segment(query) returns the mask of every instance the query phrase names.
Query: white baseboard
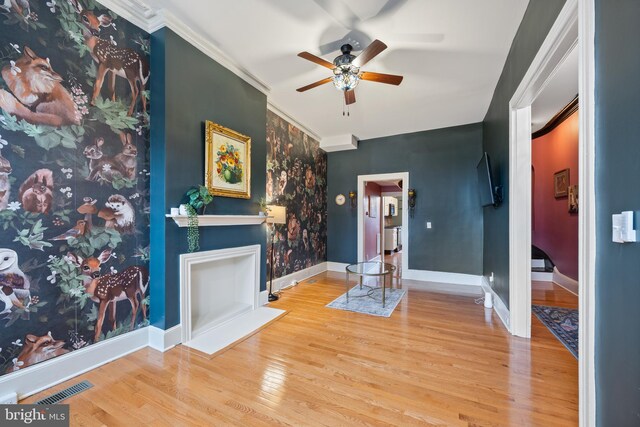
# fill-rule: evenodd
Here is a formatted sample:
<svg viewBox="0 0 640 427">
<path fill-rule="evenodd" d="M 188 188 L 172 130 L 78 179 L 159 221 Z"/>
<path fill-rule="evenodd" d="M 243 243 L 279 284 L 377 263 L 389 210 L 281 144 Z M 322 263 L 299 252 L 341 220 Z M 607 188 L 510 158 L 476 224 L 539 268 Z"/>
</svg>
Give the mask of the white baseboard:
<svg viewBox="0 0 640 427">
<path fill-rule="evenodd" d="M 492 297 L 493 304 L 493 308 L 496 312 L 509 333 L 511 331 L 510 324 L 510 314 L 509 310 L 506 306 L 502 300 L 490 285 L 488 279 L 484 276 L 482 276 L 481 284 L 483 291 L 491 293 Z"/>
<path fill-rule="evenodd" d="M 181 342 L 181 325 L 179 324 L 167 330 L 163 330 L 154 326 L 150 326 L 148 329 L 148 346 L 159 351 L 164 352 L 172 348 Z"/>
<path fill-rule="evenodd" d="M 533 271 L 535 272 L 531 272 L 531 280 L 533 281 L 552 282 L 553 280 L 553 273 L 547 272 L 537 272 Z"/>
<path fill-rule="evenodd" d="M 332 262 L 330 261 L 326 263 L 327 265 L 327 269 L 328 271 L 344 273 L 346 268 L 346 267 L 350 264 L 346 263 Z"/>
<path fill-rule="evenodd" d="M 421 281 L 443 283 L 473 286 L 482 286 L 482 276 L 458 273 L 441 272 L 437 271 L 417 270 L 409 269 L 402 272 L 402 280 L 416 280 Z"/>
<path fill-rule="evenodd" d="M 531 262 L 531 267 L 534 268 L 545 268 L 545 260 L 543 259 L 532 259 Z"/>
<path fill-rule="evenodd" d="M 579 295 L 579 282 L 563 274 L 555 266 L 552 275 L 552 281 L 575 295 Z"/>
<path fill-rule="evenodd" d="M 323 262 L 314 266 L 277 278 L 273 280 L 273 292 L 277 292 L 292 286 L 295 282 L 299 282 L 305 280 L 309 278 L 327 271 L 327 262 Z M 266 285 L 269 286 L 269 283 Z"/>
<path fill-rule="evenodd" d="M 145 347 L 149 344 L 149 332 L 145 327 L 89 346 L 9 374 L 0 377 L 0 391 L 17 393 L 19 400 L 27 397 L 119 358 Z"/>
</svg>

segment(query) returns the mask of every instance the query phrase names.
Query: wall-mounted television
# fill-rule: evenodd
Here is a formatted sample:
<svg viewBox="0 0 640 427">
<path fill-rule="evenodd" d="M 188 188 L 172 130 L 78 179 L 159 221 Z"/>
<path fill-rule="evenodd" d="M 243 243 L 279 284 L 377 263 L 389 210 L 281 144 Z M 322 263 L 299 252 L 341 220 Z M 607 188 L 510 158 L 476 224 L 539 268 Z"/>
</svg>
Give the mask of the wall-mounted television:
<svg viewBox="0 0 640 427">
<path fill-rule="evenodd" d="M 490 159 L 486 151 L 477 166 L 478 184 L 481 206 L 491 206 L 498 207 L 502 200 L 502 187 L 495 185 L 493 178 Z"/>
</svg>

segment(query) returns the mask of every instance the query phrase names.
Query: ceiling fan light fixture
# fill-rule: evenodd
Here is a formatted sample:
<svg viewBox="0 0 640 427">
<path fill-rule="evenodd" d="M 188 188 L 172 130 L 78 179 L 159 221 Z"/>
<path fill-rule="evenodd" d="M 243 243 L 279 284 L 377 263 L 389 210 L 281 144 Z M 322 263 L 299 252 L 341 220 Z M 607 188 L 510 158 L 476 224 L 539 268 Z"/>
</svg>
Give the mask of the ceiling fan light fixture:
<svg viewBox="0 0 640 427">
<path fill-rule="evenodd" d="M 351 64 L 346 64 L 337 67 L 333 70 L 334 74 L 333 79 L 333 83 L 336 89 L 342 91 L 346 91 L 354 89 L 358 84 L 360 80 L 359 68 Z"/>
</svg>

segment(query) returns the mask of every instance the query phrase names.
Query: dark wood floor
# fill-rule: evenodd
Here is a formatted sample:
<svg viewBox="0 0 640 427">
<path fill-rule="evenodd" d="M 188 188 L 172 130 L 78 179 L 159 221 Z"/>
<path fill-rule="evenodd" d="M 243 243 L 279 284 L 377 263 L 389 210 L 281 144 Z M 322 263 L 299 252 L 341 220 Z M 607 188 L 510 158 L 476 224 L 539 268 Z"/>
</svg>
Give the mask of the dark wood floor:
<svg viewBox="0 0 640 427">
<path fill-rule="evenodd" d="M 28 403 L 85 378 L 95 387 L 70 399 L 73 426 L 94 425 L 124 426 L 145 425 L 169 426 L 190 425 L 316 425 L 337 426 L 370 425 L 507 426 L 577 426 L 578 392 L 577 362 L 545 327 L 533 320 L 534 338 L 530 340 L 513 337 L 505 329 L 495 314 L 474 303 L 475 298 L 428 291 L 422 286 L 405 281 L 402 285 L 408 292 L 389 319 L 326 308 L 326 304 L 344 292 L 343 274 L 325 273 L 286 291 L 273 306 L 288 310 L 288 314 L 261 331 L 216 357 L 209 358 L 179 346 L 165 353 L 144 349 L 80 376 L 51 390 L 29 398 Z M 547 291 L 536 287 L 534 301 L 547 301 Z M 548 298 L 556 301 L 555 292 Z"/>
</svg>

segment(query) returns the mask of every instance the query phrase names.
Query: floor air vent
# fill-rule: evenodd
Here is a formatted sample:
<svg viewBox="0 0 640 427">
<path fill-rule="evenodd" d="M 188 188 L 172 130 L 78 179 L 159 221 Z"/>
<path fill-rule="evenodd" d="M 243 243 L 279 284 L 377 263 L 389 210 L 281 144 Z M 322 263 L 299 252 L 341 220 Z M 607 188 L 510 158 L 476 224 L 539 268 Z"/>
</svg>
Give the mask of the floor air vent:
<svg viewBox="0 0 640 427">
<path fill-rule="evenodd" d="M 89 382 L 85 380 L 79 383 L 69 387 L 48 397 L 35 402 L 35 404 L 47 405 L 56 404 L 68 398 L 78 394 L 94 386 Z"/>
</svg>

